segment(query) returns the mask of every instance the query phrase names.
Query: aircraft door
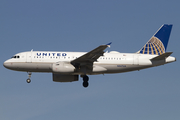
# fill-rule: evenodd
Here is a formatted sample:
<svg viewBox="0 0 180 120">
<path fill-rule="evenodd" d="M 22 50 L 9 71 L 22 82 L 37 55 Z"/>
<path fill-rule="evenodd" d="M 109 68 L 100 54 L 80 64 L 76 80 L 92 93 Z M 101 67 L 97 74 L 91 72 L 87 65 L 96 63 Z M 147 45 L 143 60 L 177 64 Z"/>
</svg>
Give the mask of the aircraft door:
<svg viewBox="0 0 180 120">
<path fill-rule="evenodd" d="M 27 52 L 26 55 L 26 62 L 30 63 L 31 61 L 32 63 L 32 52 Z"/>
</svg>

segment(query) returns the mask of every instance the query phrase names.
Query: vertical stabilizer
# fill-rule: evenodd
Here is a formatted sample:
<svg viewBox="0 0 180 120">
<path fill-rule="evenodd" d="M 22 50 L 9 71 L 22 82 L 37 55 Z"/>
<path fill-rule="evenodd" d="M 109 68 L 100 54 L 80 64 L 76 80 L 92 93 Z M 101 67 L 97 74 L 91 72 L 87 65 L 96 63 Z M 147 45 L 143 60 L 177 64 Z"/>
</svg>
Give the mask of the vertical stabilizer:
<svg viewBox="0 0 180 120">
<path fill-rule="evenodd" d="M 172 27 L 172 25 L 171 25 L 166 24 L 162 25 L 159 29 L 151 38 L 143 47 L 143 48 L 138 51 L 137 53 L 144 54 L 153 54 L 160 55 L 166 52 L 166 50 L 168 43 Z"/>
</svg>

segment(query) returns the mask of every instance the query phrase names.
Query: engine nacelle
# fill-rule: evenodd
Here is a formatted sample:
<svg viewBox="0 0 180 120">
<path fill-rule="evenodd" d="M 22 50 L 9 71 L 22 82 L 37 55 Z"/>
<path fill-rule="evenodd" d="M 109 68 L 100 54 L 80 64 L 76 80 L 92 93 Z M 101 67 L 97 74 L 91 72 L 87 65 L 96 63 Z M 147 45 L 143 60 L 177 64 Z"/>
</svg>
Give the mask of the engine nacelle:
<svg viewBox="0 0 180 120">
<path fill-rule="evenodd" d="M 78 81 L 79 76 L 77 75 L 64 75 L 53 73 L 53 81 L 56 82 L 69 82 Z"/>
<path fill-rule="evenodd" d="M 93 68 L 93 72 L 103 72 L 107 71 L 107 69 L 103 67 L 96 65 L 94 65 Z"/>
<path fill-rule="evenodd" d="M 53 63 L 52 66 L 52 72 L 57 73 L 67 73 L 65 72 L 70 73 L 74 72 L 75 68 L 72 64 L 63 62 L 56 62 L 58 63 Z"/>
</svg>

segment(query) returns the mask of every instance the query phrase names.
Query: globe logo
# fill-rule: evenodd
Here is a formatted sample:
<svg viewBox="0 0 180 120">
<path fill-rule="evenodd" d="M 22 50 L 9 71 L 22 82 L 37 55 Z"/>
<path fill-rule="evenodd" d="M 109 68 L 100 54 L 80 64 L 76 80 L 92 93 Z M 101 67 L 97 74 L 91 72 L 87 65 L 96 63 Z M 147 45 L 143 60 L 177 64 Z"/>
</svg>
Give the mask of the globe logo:
<svg viewBox="0 0 180 120">
<path fill-rule="evenodd" d="M 144 46 L 139 52 L 139 53 L 146 54 L 153 54 L 160 55 L 164 53 L 165 53 L 165 49 L 163 44 L 158 38 L 153 36 Z"/>
</svg>

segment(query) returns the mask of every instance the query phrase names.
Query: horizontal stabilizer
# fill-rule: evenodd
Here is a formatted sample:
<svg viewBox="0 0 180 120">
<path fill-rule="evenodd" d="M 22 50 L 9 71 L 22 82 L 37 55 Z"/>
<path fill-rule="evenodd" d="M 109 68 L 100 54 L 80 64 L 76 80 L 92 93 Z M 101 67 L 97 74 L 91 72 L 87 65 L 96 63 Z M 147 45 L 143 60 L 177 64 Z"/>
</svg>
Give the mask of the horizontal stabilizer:
<svg viewBox="0 0 180 120">
<path fill-rule="evenodd" d="M 173 53 L 174 52 L 167 52 L 165 53 L 164 53 L 158 56 L 151 59 L 152 60 L 161 60 L 165 59 Z"/>
</svg>

